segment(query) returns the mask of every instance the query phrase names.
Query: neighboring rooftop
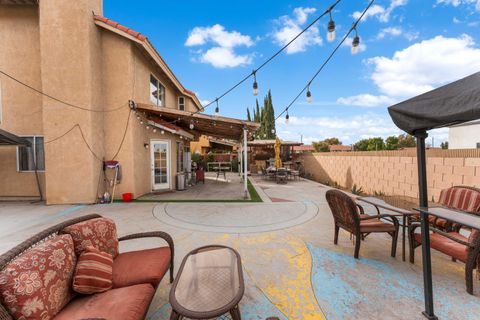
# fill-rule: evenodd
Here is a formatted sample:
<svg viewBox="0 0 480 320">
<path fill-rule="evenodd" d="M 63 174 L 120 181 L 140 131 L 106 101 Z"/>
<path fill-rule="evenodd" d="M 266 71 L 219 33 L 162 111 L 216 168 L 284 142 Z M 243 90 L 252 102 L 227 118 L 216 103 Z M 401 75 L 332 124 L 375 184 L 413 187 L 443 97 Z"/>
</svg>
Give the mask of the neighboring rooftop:
<svg viewBox="0 0 480 320">
<path fill-rule="evenodd" d="M 352 146 L 346 145 L 330 145 L 329 148 L 330 151 L 333 152 L 350 151 L 352 151 Z"/>
<path fill-rule="evenodd" d="M 269 139 L 271 140 L 258 140 L 250 141 L 248 142 L 248 146 L 264 146 L 273 145 L 275 144 L 275 140 L 273 139 Z M 299 146 L 304 144 L 300 142 L 289 141 L 285 141 L 281 140 L 281 145 L 295 146 Z"/>
</svg>

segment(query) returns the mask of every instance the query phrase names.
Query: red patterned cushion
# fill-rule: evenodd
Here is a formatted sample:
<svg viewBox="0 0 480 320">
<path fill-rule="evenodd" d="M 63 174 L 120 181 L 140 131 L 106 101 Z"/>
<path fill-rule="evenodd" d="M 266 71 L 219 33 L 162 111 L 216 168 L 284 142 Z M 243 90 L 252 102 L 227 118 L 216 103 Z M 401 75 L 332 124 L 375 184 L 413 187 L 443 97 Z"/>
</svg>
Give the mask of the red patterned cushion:
<svg viewBox="0 0 480 320">
<path fill-rule="evenodd" d="M 450 187 L 452 188 L 445 189 L 441 191 L 439 201 L 442 205 L 453 208 L 469 212 L 480 212 L 480 192 L 475 190 L 459 187 Z"/>
<path fill-rule="evenodd" d="M 75 247 L 75 253 L 79 256 L 88 246 L 92 246 L 103 252 L 110 253 L 114 259 L 119 254 L 117 234 L 115 224 L 112 219 L 102 218 L 96 218 L 88 220 L 66 227 L 62 232 L 72 235 Z"/>
<path fill-rule="evenodd" d="M 84 294 L 90 294 L 103 292 L 112 288 L 112 281 L 113 275 L 112 271 L 113 265 L 113 258 L 109 253 L 102 252 L 92 246 L 86 248 L 86 250 L 80 254 L 76 268 L 73 283 L 73 288 L 76 292 Z"/>
<path fill-rule="evenodd" d="M 49 319 L 55 316 L 73 297 L 74 292 L 70 289 L 76 261 L 72 238 L 68 235 L 60 235 L 46 241 L 30 249 L 9 263 L 0 273 L 0 298 L 2 303 L 16 319 Z"/>
</svg>

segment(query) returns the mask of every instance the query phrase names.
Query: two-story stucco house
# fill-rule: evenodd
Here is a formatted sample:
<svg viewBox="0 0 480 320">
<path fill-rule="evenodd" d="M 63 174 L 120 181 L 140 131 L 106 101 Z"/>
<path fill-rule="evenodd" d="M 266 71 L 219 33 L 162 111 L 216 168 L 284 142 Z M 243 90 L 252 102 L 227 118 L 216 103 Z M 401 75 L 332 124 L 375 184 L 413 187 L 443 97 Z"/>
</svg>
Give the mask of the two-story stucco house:
<svg viewBox="0 0 480 320">
<path fill-rule="evenodd" d="M 0 71 L 4 72 L 0 77 L 0 128 L 31 141 L 31 147 L 0 147 L 0 197 L 34 197 L 39 195 L 37 181 L 48 204 L 67 203 L 94 203 L 99 195 L 103 160 L 118 160 L 122 168 L 122 179 L 115 193 L 132 192 L 136 197 L 155 190 L 174 189 L 176 172 L 184 169 L 183 152 L 191 140 L 203 134 L 215 135 L 223 124 L 226 133 L 237 130 L 236 137 L 241 136 L 241 129 L 252 124 L 233 119 L 223 118 L 212 120 L 210 116 L 196 114 L 203 109 L 195 94 L 184 87 L 145 36 L 104 17 L 102 9 L 102 0 L 0 0 Z M 132 110 L 129 101 L 133 101 L 143 110 Z"/>
</svg>

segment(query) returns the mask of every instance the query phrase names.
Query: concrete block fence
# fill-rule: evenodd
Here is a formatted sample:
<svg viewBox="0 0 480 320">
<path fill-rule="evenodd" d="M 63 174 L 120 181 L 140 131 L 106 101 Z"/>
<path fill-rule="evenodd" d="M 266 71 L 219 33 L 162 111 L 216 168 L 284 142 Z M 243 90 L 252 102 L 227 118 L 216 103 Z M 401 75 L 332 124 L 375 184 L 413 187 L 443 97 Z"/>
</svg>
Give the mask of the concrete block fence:
<svg viewBox="0 0 480 320">
<path fill-rule="evenodd" d="M 418 198 L 417 162 L 415 150 L 399 150 L 394 151 L 350 152 L 320 153 L 304 154 L 300 157 L 304 164 L 305 170 L 313 179 L 319 182 L 332 184 L 336 183 L 350 190 L 355 183 L 367 193 L 372 194 L 376 191 L 385 193 L 387 195 Z M 456 185 L 466 185 L 480 187 L 480 150 L 474 149 L 451 150 L 429 149 L 427 153 L 427 172 L 429 200 L 437 201 L 441 190 Z"/>
</svg>

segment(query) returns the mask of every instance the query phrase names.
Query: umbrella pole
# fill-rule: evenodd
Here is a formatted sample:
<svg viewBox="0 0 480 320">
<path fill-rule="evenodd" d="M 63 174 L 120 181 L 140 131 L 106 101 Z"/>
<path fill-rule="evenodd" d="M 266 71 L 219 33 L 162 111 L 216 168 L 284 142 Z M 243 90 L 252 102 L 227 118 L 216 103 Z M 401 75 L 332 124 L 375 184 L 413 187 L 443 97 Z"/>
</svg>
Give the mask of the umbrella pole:
<svg viewBox="0 0 480 320">
<path fill-rule="evenodd" d="M 421 212 L 422 251 L 422 260 L 423 270 L 424 288 L 425 310 L 422 314 L 428 319 L 434 320 L 438 319 L 434 314 L 433 292 L 432 279 L 431 257 L 428 214 Z M 426 131 L 422 131 L 415 134 L 417 145 L 417 163 L 418 169 L 419 201 L 420 208 L 428 208 L 427 178 L 426 173 L 426 161 L 425 140 L 428 135 Z"/>
</svg>

